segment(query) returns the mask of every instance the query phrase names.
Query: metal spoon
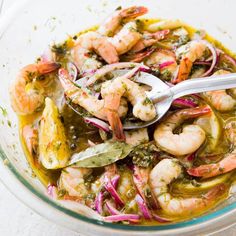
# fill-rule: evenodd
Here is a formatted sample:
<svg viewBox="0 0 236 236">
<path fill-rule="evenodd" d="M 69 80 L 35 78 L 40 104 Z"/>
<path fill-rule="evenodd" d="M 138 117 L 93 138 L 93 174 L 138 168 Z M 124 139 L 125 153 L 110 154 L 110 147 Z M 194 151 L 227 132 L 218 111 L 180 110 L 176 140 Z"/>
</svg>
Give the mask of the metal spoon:
<svg viewBox="0 0 236 236">
<path fill-rule="evenodd" d="M 157 115 L 156 118 L 148 122 L 138 121 L 133 122 L 127 121 L 122 125 L 125 130 L 129 130 L 143 128 L 151 125 L 155 123 L 163 117 L 169 109 L 173 101 L 174 100 L 180 97 L 192 94 L 204 92 L 209 91 L 220 90 L 225 89 L 236 88 L 236 73 L 222 75 L 211 77 L 209 77 L 190 79 L 182 82 L 172 87 L 170 87 L 165 83 L 157 77 L 148 73 L 144 72 L 140 72 L 134 77 L 134 81 L 143 84 L 150 86 L 152 89 L 146 93 L 148 97 L 155 105 Z M 114 76 L 119 76 L 127 72 L 129 70 L 118 70 L 113 72 Z M 86 82 L 85 78 L 76 82 L 78 85 L 83 87 Z M 79 114 L 79 113 L 71 103 L 67 102 L 67 103 L 75 112 Z"/>
<path fill-rule="evenodd" d="M 156 77 L 152 75 L 142 72 L 140 77 L 136 78 L 136 82 L 152 86 L 152 90 L 149 92 L 147 92 L 147 95 L 151 101 L 155 104 L 157 114 L 156 118 L 150 121 L 146 122 L 141 122 L 131 123 L 131 122 L 123 124 L 124 129 L 128 130 L 142 128 L 149 126 L 153 124 L 162 118 L 166 113 L 169 109 L 173 101 L 174 100 L 180 97 L 192 94 L 210 91 L 219 90 L 225 89 L 236 88 L 236 73 L 222 75 L 211 77 L 209 77 L 190 79 L 182 82 L 172 87 L 170 87 L 162 81 Z"/>
</svg>

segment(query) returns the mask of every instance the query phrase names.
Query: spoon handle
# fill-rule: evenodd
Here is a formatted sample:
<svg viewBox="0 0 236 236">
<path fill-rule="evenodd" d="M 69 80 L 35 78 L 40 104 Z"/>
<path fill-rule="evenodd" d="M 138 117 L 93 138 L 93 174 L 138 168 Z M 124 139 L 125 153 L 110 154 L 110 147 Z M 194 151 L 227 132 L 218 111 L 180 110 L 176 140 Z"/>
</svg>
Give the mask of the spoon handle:
<svg viewBox="0 0 236 236">
<path fill-rule="evenodd" d="M 218 90 L 234 88 L 236 88 L 236 73 L 231 73 L 233 74 L 228 74 L 211 77 L 197 78 L 184 81 L 174 86 L 169 89 L 162 92 L 151 98 L 151 100 L 155 103 L 156 103 L 167 98 L 173 97 L 171 98 L 174 99 L 187 95 L 204 92 Z"/>
</svg>

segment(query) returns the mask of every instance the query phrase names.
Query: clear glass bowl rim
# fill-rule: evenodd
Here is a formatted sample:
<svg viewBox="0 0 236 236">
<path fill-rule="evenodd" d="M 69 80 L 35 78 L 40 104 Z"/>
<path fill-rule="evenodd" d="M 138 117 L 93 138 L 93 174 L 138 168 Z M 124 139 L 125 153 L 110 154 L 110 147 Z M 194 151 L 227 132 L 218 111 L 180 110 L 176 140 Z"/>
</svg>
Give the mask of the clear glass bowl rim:
<svg viewBox="0 0 236 236">
<path fill-rule="evenodd" d="M 203 227 L 204 222 L 206 226 L 212 224 L 217 221 L 230 216 L 236 215 L 236 202 L 230 204 L 216 211 L 209 214 L 205 215 L 183 222 L 165 225 L 151 226 L 128 225 L 118 224 L 109 223 L 89 218 L 80 214 L 65 208 L 59 205 L 55 202 L 51 200 L 44 195 L 32 186 L 27 180 L 23 178 L 18 170 L 10 162 L 4 167 L 9 169 L 9 173 L 5 172 L 5 175 L 9 175 L 7 177 L 12 178 L 11 174 L 12 175 L 30 192 L 41 200 L 48 205 L 48 207 L 54 208 L 64 213 L 69 216 L 84 222 L 93 224 L 97 226 L 124 231 L 137 232 L 156 232 L 167 231 L 171 230 L 180 229 L 189 228 L 190 231 L 192 227 L 196 226 Z M 11 21 L 17 14 L 30 0 L 17 0 L 13 5 L 4 15 L 0 17 L 0 40 L 7 28 L 7 26 L 11 24 Z M 41 212 L 39 212 L 35 209 L 23 199 L 13 190 L 12 186 L 7 186 L 0 173 L 0 178 L 1 182 L 5 185 L 8 190 L 20 200 L 41 215 L 46 217 L 50 219 L 51 218 L 46 216 Z M 1 166 L 8 158 L 0 145 L 0 156 L 2 160 Z M 224 228 L 228 227 L 234 223 L 233 222 L 224 224 Z M 187 229 L 185 229 L 184 232 L 188 231 Z"/>
</svg>

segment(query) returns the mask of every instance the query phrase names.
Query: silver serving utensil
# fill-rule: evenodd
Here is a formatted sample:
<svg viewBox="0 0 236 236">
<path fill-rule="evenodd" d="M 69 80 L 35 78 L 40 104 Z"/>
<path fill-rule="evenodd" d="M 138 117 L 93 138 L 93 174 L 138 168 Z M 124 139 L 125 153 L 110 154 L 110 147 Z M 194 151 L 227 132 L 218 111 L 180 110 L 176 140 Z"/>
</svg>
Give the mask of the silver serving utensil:
<svg viewBox="0 0 236 236">
<path fill-rule="evenodd" d="M 174 100 L 183 96 L 198 93 L 217 90 L 236 88 L 236 73 L 221 75 L 217 76 L 200 78 L 190 79 L 182 82 L 172 87 L 169 86 L 157 77 L 151 74 L 144 72 L 140 72 L 134 77 L 134 81 L 151 87 L 151 90 L 146 93 L 149 99 L 154 103 L 156 110 L 157 115 L 156 118 L 148 122 L 138 121 L 130 122 L 132 121 L 126 121 L 123 125 L 124 130 L 129 130 L 143 128 L 151 125 L 155 123 L 163 117 L 169 109 L 173 101 Z M 128 72 L 128 70 L 118 70 L 113 72 L 114 76 L 119 76 Z M 86 86 L 86 78 L 76 81 L 76 84 L 82 87 Z M 78 113 L 71 103 L 67 103 L 74 111 Z"/>
<path fill-rule="evenodd" d="M 217 90 L 236 88 L 236 73 L 221 75 L 217 76 L 200 78 L 190 79 L 182 82 L 172 87 L 170 87 L 162 81 L 153 75 L 142 72 L 141 71 L 141 75 L 136 79 L 136 83 L 137 82 L 151 86 L 152 86 L 152 90 L 149 92 L 147 92 L 147 95 L 151 101 L 155 104 L 157 114 L 156 118 L 150 121 L 146 122 L 141 122 L 131 123 L 131 122 L 123 124 L 124 129 L 128 130 L 142 128 L 149 126 L 155 123 L 163 117 L 169 109 L 173 101 L 174 100 L 183 96 L 198 93 Z"/>
</svg>

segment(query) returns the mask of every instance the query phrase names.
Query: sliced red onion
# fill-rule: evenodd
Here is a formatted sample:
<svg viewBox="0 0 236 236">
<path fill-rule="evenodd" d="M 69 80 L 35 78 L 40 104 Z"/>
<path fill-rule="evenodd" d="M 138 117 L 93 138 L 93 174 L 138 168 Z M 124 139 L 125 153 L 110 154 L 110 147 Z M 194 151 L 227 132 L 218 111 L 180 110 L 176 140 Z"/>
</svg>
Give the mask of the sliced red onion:
<svg viewBox="0 0 236 236">
<path fill-rule="evenodd" d="M 84 117 L 84 121 L 87 123 L 92 125 L 98 128 L 104 130 L 102 131 L 108 132 L 110 131 L 109 126 L 107 123 L 99 119 L 95 118 L 88 117 Z"/>
<path fill-rule="evenodd" d="M 143 65 L 143 64 L 131 62 L 122 62 L 120 63 L 116 63 L 103 66 L 100 70 L 99 68 L 94 75 L 89 78 L 86 85 L 89 86 L 93 84 L 99 79 L 105 75 L 110 72 L 118 69 L 131 68 L 135 67 L 139 65 L 140 65 L 140 67 L 147 69 L 149 69 L 149 67 Z"/>
<path fill-rule="evenodd" d="M 139 221 L 140 217 L 139 215 L 135 214 L 118 214 L 120 215 L 115 215 L 104 217 L 103 218 L 104 221 L 109 222 L 113 222 L 128 221 L 133 221 L 131 222 L 137 221 L 135 222 Z"/>
<path fill-rule="evenodd" d="M 207 46 L 211 52 L 212 54 L 212 63 L 210 67 L 202 76 L 203 77 L 208 76 L 213 70 L 217 62 L 217 58 L 218 58 L 216 50 L 214 46 L 210 43 L 204 40 L 200 40 L 200 42 L 201 42 Z"/>
<path fill-rule="evenodd" d="M 116 203 L 120 206 L 124 206 L 124 202 L 123 201 L 112 184 L 110 180 L 106 175 L 104 178 L 105 185 L 104 183 L 104 185 L 106 189 L 111 195 Z"/>
<path fill-rule="evenodd" d="M 159 65 L 160 70 L 173 64 L 174 63 L 176 62 L 172 61 L 167 61 L 165 62 L 164 62 L 160 64 Z"/>
<path fill-rule="evenodd" d="M 100 214 L 102 214 L 103 210 L 102 203 L 103 205 L 104 195 L 102 191 L 100 191 L 97 195 L 95 201 L 95 207 L 96 211 Z"/>
<path fill-rule="evenodd" d="M 114 188 L 117 189 L 118 183 L 119 183 L 120 175 L 119 176 L 118 174 L 114 176 L 111 180 L 111 182 Z"/>
<path fill-rule="evenodd" d="M 149 73 L 151 72 L 151 69 L 145 66 L 143 67 L 142 65 L 139 69 L 140 72 L 144 72 Z"/>
<path fill-rule="evenodd" d="M 153 220 L 154 219 L 160 223 L 166 223 L 171 222 L 171 220 L 161 217 L 155 214 L 151 215 L 153 216 Z"/>
<path fill-rule="evenodd" d="M 193 161 L 195 157 L 195 153 L 190 154 L 189 157 L 188 155 L 186 159 L 188 160 L 186 161 L 192 162 L 193 162 Z"/>
<path fill-rule="evenodd" d="M 67 63 L 67 68 L 70 76 L 72 80 L 72 81 L 76 81 L 77 77 L 79 72 L 77 67 L 74 63 L 70 62 Z"/>
<path fill-rule="evenodd" d="M 94 75 L 98 69 L 94 69 L 90 70 L 87 70 L 83 72 L 81 76 L 84 77 L 86 77 Z"/>
<path fill-rule="evenodd" d="M 56 199 L 58 196 L 57 187 L 54 185 L 49 184 L 47 187 L 47 194 L 54 199 Z"/>
<path fill-rule="evenodd" d="M 194 64 L 197 65 L 205 65 L 209 66 L 213 63 L 212 62 L 205 60 L 207 61 L 195 61 Z"/>
<path fill-rule="evenodd" d="M 145 219 L 151 219 L 152 217 L 152 216 L 147 206 L 142 197 L 138 194 L 137 194 L 135 198 L 136 201 L 139 207 L 139 208 Z"/>
<path fill-rule="evenodd" d="M 236 67 L 236 60 L 227 54 L 224 54 L 224 56 L 232 65 Z"/>
<path fill-rule="evenodd" d="M 198 94 L 192 94 L 189 96 L 193 96 L 191 97 L 198 99 L 202 99 L 202 97 Z"/>
<path fill-rule="evenodd" d="M 117 215 L 121 214 L 120 211 L 119 211 L 112 205 L 110 201 L 106 201 L 105 206 L 106 204 L 107 209 L 111 215 Z"/>
<path fill-rule="evenodd" d="M 191 100 L 189 99 L 181 98 L 177 98 L 179 99 L 175 99 L 172 103 L 173 106 L 181 107 L 182 109 L 182 107 L 185 108 L 191 108 L 196 107 L 199 105 L 197 104 Z"/>
</svg>

